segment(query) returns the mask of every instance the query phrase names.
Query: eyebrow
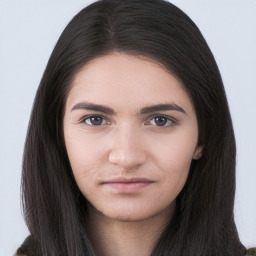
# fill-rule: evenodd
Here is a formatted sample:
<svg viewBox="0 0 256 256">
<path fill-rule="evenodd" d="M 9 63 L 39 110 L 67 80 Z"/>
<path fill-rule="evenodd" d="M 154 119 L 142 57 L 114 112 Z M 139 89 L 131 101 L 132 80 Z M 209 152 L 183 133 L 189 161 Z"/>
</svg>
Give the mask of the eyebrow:
<svg viewBox="0 0 256 256">
<path fill-rule="evenodd" d="M 140 114 L 146 114 L 159 111 L 166 111 L 170 110 L 174 111 L 178 111 L 182 113 L 187 114 L 184 109 L 176 104 L 157 104 L 159 105 L 148 106 L 150 107 L 145 107 L 141 109 Z"/>
<path fill-rule="evenodd" d="M 96 111 L 105 113 L 111 115 L 115 115 L 116 113 L 113 109 L 103 105 L 101 105 L 90 103 L 85 102 L 81 102 L 77 104 L 70 110 L 73 111 L 79 109 L 83 109 Z"/>
<path fill-rule="evenodd" d="M 187 115 L 187 114 L 184 109 L 176 104 L 156 104 L 158 105 L 154 105 L 142 108 L 139 113 L 140 114 L 146 114 L 155 112 L 160 111 L 166 111 L 170 110 L 173 111 L 177 111 L 183 113 Z M 115 115 L 116 113 L 116 111 L 109 107 L 92 103 L 85 102 L 81 102 L 77 104 L 70 110 L 73 111 L 79 109 L 83 109 L 96 111 L 104 113 L 111 115 Z"/>
</svg>

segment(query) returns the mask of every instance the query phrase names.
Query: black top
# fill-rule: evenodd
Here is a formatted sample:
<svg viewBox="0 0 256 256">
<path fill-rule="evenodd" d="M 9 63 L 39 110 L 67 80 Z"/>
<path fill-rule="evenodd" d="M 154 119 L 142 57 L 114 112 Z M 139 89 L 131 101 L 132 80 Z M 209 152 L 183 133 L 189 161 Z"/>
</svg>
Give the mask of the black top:
<svg viewBox="0 0 256 256">
<path fill-rule="evenodd" d="M 26 239 L 21 246 L 17 251 L 15 255 L 13 256 L 39 256 L 34 242 L 32 240 L 30 236 L 26 238 Z M 242 256 L 256 256 L 256 247 L 255 247 L 247 250 L 246 254 Z"/>
</svg>

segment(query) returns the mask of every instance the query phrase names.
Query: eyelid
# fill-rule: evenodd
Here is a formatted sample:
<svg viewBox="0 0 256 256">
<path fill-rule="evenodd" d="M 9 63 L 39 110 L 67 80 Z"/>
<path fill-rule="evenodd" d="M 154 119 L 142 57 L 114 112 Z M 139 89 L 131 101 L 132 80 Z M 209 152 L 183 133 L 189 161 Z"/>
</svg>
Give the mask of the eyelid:
<svg viewBox="0 0 256 256">
<path fill-rule="evenodd" d="M 85 122 L 85 120 L 89 119 L 91 117 L 96 117 L 94 116 L 100 117 L 106 121 L 108 125 L 110 123 L 109 119 L 102 115 L 98 114 L 89 114 L 84 116 L 78 121 L 78 123 L 87 125 L 92 126 L 94 126 L 92 125 L 90 125 Z M 98 125 L 98 126 L 106 125 L 104 124 L 100 124 L 102 125 Z M 96 127 L 97 125 L 94 125 Z"/>
<path fill-rule="evenodd" d="M 171 116 L 165 114 L 157 113 L 155 114 L 153 114 L 148 117 L 148 119 L 152 119 L 156 117 L 164 117 L 174 122 L 178 122 L 179 121 L 175 118 Z"/>
<path fill-rule="evenodd" d="M 167 128 L 174 125 L 178 123 L 178 120 L 168 115 L 162 114 L 153 114 L 155 115 L 151 115 L 147 120 L 148 120 L 146 123 L 146 125 L 151 125 L 147 123 L 151 122 L 150 121 L 156 117 L 163 117 L 167 119 L 167 120 L 172 122 L 172 124 L 167 126 L 159 126 L 155 125 L 156 127 L 161 128 Z"/>
<path fill-rule="evenodd" d="M 99 127 L 104 125 L 108 125 L 111 124 L 110 120 L 106 117 L 100 114 L 96 114 L 98 113 L 94 114 L 89 114 L 82 117 L 78 122 L 79 123 L 85 125 L 97 127 L 97 126 Z M 168 115 L 163 114 L 159 114 L 155 113 L 157 114 L 153 114 L 148 117 L 146 122 L 145 123 L 146 125 L 150 125 L 149 122 L 156 117 L 163 117 L 167 119 L 167 120 L 172 122 L 172 124 L 167 126 L 159 126 L 155 125 L 156 127 L 163 128 L 167 128 L 174 125 L 178 123 L 178 120 L 173 117 L 172 117 Z M 86 123 L 85 120 L 90 119 L 88 118 L 93 117 L 96 116 L 100 117 L 107 122 L 105 123 L 107 124 L 95 125 L 91 125 Z"/>
</svg>

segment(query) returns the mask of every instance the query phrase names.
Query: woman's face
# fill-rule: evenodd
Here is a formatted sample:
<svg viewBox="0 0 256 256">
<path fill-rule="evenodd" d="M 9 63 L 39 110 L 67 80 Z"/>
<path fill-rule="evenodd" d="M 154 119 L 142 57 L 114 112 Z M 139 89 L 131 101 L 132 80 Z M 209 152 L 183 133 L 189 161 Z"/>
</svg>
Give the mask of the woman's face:
<svg viewBox="0 0 256 256">
<path fill-rule="evenodd" d="M 183 187 L 187 178 L 192 159 L 202 149 L 197 146 L 198 136 L 198 129 L 196 115 L 192 102 L 179 81 L 156 62 L 140 57 L 118 53 L 114 53 L 103 57 L 96 58 L 84 66 L 75 76 L 67 99 L 64 120 L 64 135 L 66 148 L 75 179 L 80 190 L 94 208 L 107 217 L 117 220 L 135 221 L 145 219 L 157 215 L 170 207 Z"/>
</svg>

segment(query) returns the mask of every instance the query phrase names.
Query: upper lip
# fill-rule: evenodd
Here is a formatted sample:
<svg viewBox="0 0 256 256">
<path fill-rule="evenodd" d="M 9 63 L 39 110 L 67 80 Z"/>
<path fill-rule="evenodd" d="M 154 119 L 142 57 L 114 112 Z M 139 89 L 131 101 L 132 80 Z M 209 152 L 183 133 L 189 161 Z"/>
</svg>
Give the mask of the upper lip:
<svg viewBox="0 0 256 256">
<path fill-rule="evenodd" d="M 102 184 L 113 183 L 150 183 L 155 182 L 146 178 L 139 177 L 137 178 L 138 177 L 130 178 L 129 178 L 120 177 L 116 178 L 102 182 Z"/>
</svg>

